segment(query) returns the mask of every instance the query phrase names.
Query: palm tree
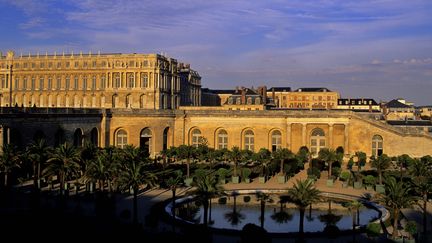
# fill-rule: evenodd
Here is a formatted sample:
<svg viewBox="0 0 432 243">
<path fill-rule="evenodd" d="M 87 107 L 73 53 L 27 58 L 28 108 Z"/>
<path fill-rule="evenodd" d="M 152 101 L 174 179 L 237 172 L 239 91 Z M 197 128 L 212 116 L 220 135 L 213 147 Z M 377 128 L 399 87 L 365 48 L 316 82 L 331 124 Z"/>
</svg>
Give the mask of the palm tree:
<svg viewBox="0 0 432 243">
<path fill-rule="evenodd" d="M 98 157 L 87 162 L 87 168 L 85 172 L 85 178 L 91 182 L 95 181 L 99 184 L 99 188 L 103 193 L 104 189 L 104 186 L 106 181 L 110 179 L 110 170 L 109 172 L 110 167 L 108 163 L 110 163 L 106 160 L 106 156 L 101 155 L 98 156 Z"/>
<path fill-rule="evenodd" d="M 186 178 L 189 178 L 190 176 L 190 161 L 194 156 L 196 152 L 196 148 L 192 146 L 184 145 L 180 145 L 177 149 L 177 154 L 180 159 L 186 159 L 187 161 L 187 165 L 186 163 L 187 168 L 186 173 Z"/>
<path fill-rule="evenodd" d="M 119 181 L 119 185 L 122 189 L 124 191 L 132 189 L 133 193 L 133 223 L 136 224 L 138 223 L 138 208 L 137 204 L 138 200 L 137 198 L 139 189 L 143 184 L 153 185 L 157 178 L 155 174 L 147 170 L 146 166 L 147 164 L 146 158 L 143 154 L 141 150 L 133 146 L 129 145 L 122 150 L 123 160 L 124 160 L 120 168 Z"/>
<path fill-rule="evenodd" d="M 27 151 L 32 162 L 33 172 L 33 180 L 34 186 L 38 191 L 40 188 L 41 166 L 47 162 L 49 154 L 50 154 L 51 150 L 51 148 L 49 147 L 44 139 L 40 139 L 40 140 L 33 142 L 28 148 L 27 146 Z"/>
<path fill-rule="evenodd" d="M 280 224 L 285 223 L 291 220 L 292 220 L 293 216 L 287 212 L 284 211 L 283 205 L 287 203 L 289 201 L 289 197 L 284 195 L 280 195 L 279 198 L 280 207 L 279 211 L 275 212 L 271 217 L 273 220 Z"/>
<path fill-rule="evenodd" d="M 363 206 L 363 205 L 360 201 L 356 200 L 353 200 L 347 204 L 347 206 L 350 210 L 352 215 L 352 229 L 355 230 L 355 224 L 360 225 L 360 208 L 364 207 Z"/>
<path fill-rule="evenodd" d="M 373 157 L 371 165 L 372 165 L 372 167 L 376 168 L 377 171 L 379 176 L 379 184 L 382 185 L 382 172 L 391 166 L 390 165 L 391 159 L 385 154 L 383 154 L 377 157 L 378 158 Z"/>
<path fill-rule="evenodd" d="M 196 189 L 192 192 L 191 193 L 196 196 L 197 199 L 202 203 L 204 212 L 204 226 L 207 227 L 208 223 L 208 216 L 209 202 L 212 197 L 221 193 L 223 189 L 219 186 L 214 174 L 207 175 L 209 176 L 199 178 L 196 183 Z"/>
<path fill-rule="evenodd" d="M 238 176 L 237 173 L 237 166 L 238 162 L 242 159 L 242 153 L 238 146 L 234 146 L 231 151 L 230 154 L 230 159 L 234 162 L 234 166 L 233 175 L 234 177 Z"/>
<path fill-rule="evenodd" d="M 282 175 L 284 174 L 284 162 L 286 159 L 290 159 L 294 157 L 294 154 L 289 150 L 285 148 L 279 148 L 273 153 L 273 157 L 278 160 L 280 160 L 280 170 L 279 174 Z"/>
<path fill-rule="evenodd" d="M 46 176 L 58 175 L 59 180 L 60 184 L 60 195 L 63 195 L 64 188 L 66 179 L 67 179 L 73 175 L 76 175 L 80 168 L 79 162 L 80 158 L 79 153 L 75 147 L 67 143 L 66 143 L 56 148 L 51 156 L 51 158 L 47 160 L 48 165 L 43 172 Z"/>
<path fill-rule="evenodd" d="M 432 175 L 431 169 L 429 165 L 423 161 L 417 159 L 412 161 L 412 163 L 409 167 L 410 176 L 414 176 L 413 180 L 414 188 L 422 197 L 421 201 L 423 202 L 422 208 L 423 210 L 423 232 L 426 233 L 427 229 L 427 210 L 428 194 L 432 193 L 432 183 L 430 179 Z"/>
<path fill-rule="evenodd" d="M 175 173 L 174 177 L 170 177 L 167 181 L 167 185 L 170 189 L 172 192 L 172 216 L 175 217 L 175 199 L 177 187 L 181 184 L 183 180 L 182 177 L 182 173 L 179 169 L 178 171 L 175 171 Z"/>
<path fill-rule="evenodd" d="M 298 207 L 300 214 L 299 232 L 303 235 L 304 216 L 306 207 L 320 200 L 320 191 L 314 187 L 312 181 L 308 180 L 300 181 L 302 180 L 297 180 L 293 187 L 288 190 L 288 195 L 291 201 Z"/>
<path fill-rule="evenodd" d="M 319 150 L 319 159 L 320 159 L 324 161 L 328 164 L 328 179 L 331 179 L 332 173 L 332 164 L 336 161 L 338 161 L 338 157 L 336 153 L 333 149 L 326 148 Z"/>
<path fill-rule="evenodd" d="M 395 177 L 390 177 L 386 179 L 386 194 L 377 193 L 377 201 L 382 203 L 392 211 L 393 219 L 393 231 L 392 236 L 394 239 L 398 237 L 398 232 L 397 228 L 398 224 L 400 210 L 411 206 L 417 201 L 417 197 L 411 195 L 411 187 L 405 184 L 401 181 L 396 181 Z"/>
<path fill-rule="evenodd" d="M 8 176 L 12 171 L 15 168 L 19 167 L 19 155 L 16 148 L 13 144 L 4 144 L 2 148 L 2 152 L 0 156 L 0 172 L 4 172 L 4 186 L 8 188 Z"/>
<path fill-rule="evenodd" d="M 273 202 L 273 201 L 270 195 L 266 193 L 264 193 L 260 191 L 259 190 L 256 194 L 257 199 L 260 203 L 260 213 L 261 211 L 260 220 L 261 225 L 260 223 L 261 228 L 264 228 L 265 212 L 265 208 L 266 202 L 270 202 L 269 203 Z"/>
</svg>

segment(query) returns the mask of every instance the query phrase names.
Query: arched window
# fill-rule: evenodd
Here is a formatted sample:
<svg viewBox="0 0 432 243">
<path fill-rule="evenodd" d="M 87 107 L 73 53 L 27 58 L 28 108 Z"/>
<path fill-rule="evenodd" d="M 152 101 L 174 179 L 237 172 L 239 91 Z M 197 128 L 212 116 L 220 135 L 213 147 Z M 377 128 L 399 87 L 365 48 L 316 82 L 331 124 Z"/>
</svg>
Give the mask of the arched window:
<svg viewBox="0 0 432 243">
<path fill-rule="evenodd" d="M 222 130 L 219 131 L 217 137 L 217 148 L 219 149 L 228 148 L 228 133 L 226 132 L 227 131 L 222 129 Z"/>
<path fill-rule="evenodd" d="M 145 154 L 150 155 L 152 150 L 151 148 L 152 142 L 152 133 L 150 129 L 148 128 L 146 128 L 142 130 L 140 136 L 140 147 L 144 152 Z"/>
<path fill-rule="evenodd" d="M 98 137 L 98 132 L 97 128 L 93 128 L 91 131 L 90 138 L 92 144 L 96 146 L 99 146 L 98 141 L 99 140 Z"/>
<path fill-rule="evenodd" d="M 252 151 L 254 151 L 254 135 L 253 131 L 249 130 L 247 130 L 244 134 L 244 149 Z"/>
<path fill-rule="evenodd" d="M 127 140 L 128 140 L 127 136 L 127 132 L 125 130 L 121 129 L 122 130 L 117 131 L 116 138 L 116 146 L 123 149 L 127 144 Z"/>
<path fill-rule="evenodd" d="M 374 135 L 372 139 L 372 156 L 378 157 L 379 156 L 382 154 L 383 154 L 383 138 L 379 135 Z"/>
<path fill-rule="evenodd" d="M 169 149 L 168 148 L 168 137 L 169 127 L 167 127 L 164 129 L 163 136 L 163 150 Z"/>
<path fill-rule="evenodd" d="M 191 134 L 192 136 L 192 146 L 196 147 L 200 144 L 202 140 L 201 131 L 198 129 L 194 129 Z"/>
<path fill-rule="evenodd" d="M 311 134 L 311 143 L 310 148 L 311 146 L 311 152 L 313 156 L 317 156 L 320 150 L 324 148 L 326 145 L 326 141 L 325 134 L 323 130 L 319 128 L 317 128 L 313 130 Z"/>
<path fill-rule="evenodd" d="M 83 145 L 83 141 L 84 139 L 82 130 L 79 128 L 75 130 L 74 135 L 74 146 L 77 147 L 81 147 Z"/>
<path fill-rule="evenodd" d="M 282 136 L 280 131 L 276 130 L 272 132 L 271 136 L 271 140 L 272 144 L 271 149 L 272 151 L 276 151 L 277 149 L 281 148 L 282 140 Z"/>
</svg>

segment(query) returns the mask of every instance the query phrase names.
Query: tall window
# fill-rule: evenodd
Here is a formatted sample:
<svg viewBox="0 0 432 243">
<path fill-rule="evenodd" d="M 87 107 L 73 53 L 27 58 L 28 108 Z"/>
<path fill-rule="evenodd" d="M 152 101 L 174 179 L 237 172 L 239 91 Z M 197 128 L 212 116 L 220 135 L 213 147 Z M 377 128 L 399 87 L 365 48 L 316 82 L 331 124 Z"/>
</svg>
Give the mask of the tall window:
<svg viewBox="0 0 432 243">
<path fill-rule="evenodd" d="M 16 78 L 15 81 L 14 90 L 18 90 L 19 88 L 19 78 Z"/>
<path fill-rule="evenodd" d="M 372 156 L 378 157 L 379 156 L 382 154 L 383 154 L 383 138 L 379 135 L 374 135 L 372 139 Z"/>
<path fill-rule="evenodd" d="M 317 156 L 320 150 L 324 148 L 326 145 L 326 141 L 325 134 L 323 130 L 319 128 L 317 128 L 313 130 L 311 134 L 311 152 L 313 156 Z"/>
<path fill-rule="evenodd" d="M 122 130 L 117 131 L 116 138 L 116 146 L 123 149 L 127 144 L 127 133 L 126 131 L 121 129 Z"/>
<path fill-rule="evenodd" d="M 272 143 L 271 149 L 272 151 L 276 151 L 277 149 L 281 148 L 282 138 L 281 132 L 277 130 L 275 131 L 273 131 L 271 135 L 271 139 Z"/>
<path fill-rule="evenodd" d="M 120 86 L 120 75 L 118 72 L 115 76 L 114 88 L 119 88 Z"/>
<path fill-rule="evenodd" d="M 148 78 L 147 74 L 143 74 L 142 77 L 141 84 L 143 88 L 147 88 L 148 86 Z"/>
<path fill-rule="evenodd" d="M 247 130 L 244 135 L 244 149 L 252 151 L 254 151 L 254 135 L 253 131 L 249 130 Z"/>
<path fill-rule="evenodd" d="M 27 77 L 24 77 L 23 79 L 23 83 L 22 90 L 26 90 L 27 88 Z"/>
<path fill-rule="evenodd" d="M 84 76 L 83 79 L 83 90 L 87 90 L 87 85 L 88 87 L 87 82 L 87 76 Z"/>
<path fill-rule="evenodd" d="M 74 90 L 78 90 L 78 76 L 75 76 L 74 79 Z"/>
<path fill-rule="evenodd" d="M 47 89 L 50 90 L 52 89 L 52 77 L 49 77 L 48 80 L 48 85 Z"/>
<path fill-rule="evenodd" d="M 192 146 L 197 147 L 200 143 L 202 139 L 201 132 L 199 129 L 194 129 L 192 132 Z"/>
<path fill-rule="evenodd" d="M 65 90 L 69 90 L 70 86 L 70 77 L 68 76 L 66 76 Z"/>
<path fill-rule="evenodd" d="M 134 83 L 134 78 L 133 74 L 129 74 L 128 83 L 128 88 L 134 88 L 135 84 Z"/>
<path fill-rule="evenodd" d="M 43 90 L 44 88 L 44 78 L 40 78 L 39 82 L 40 80 L 39 89 L 39 90 Z"/>
<path fill-rule="evenodd" d="M 101 78 L 101 89 L 105 89 L 106 85 L 106 78 L 107 77 L 103 76 Z"/>
<path fill-rule="evenodd" d="M 56 89 L 59 90 L 61 89 L 61 78 L 59 77 L 57 77 L 57 80 Z"/>
<path fill-rule="evenodd" d="M 35 89 L 35 81 L 36 83 L 35 77 L 32 77 L 31 82 L 31 90 L 34 91 Z"/>
<path fill-rule="evenodd" d="M 220 130 L 217 137 L 218 137 L 218 149 L 228 148 L 228 135 L 226 131 L 224 130 Z"/>
<path fill-rule="evenodd" d="M 95 90 L 96 88 L 96 76 L 92 76 L 92 81 L 91 90 Z"/>
</svg>

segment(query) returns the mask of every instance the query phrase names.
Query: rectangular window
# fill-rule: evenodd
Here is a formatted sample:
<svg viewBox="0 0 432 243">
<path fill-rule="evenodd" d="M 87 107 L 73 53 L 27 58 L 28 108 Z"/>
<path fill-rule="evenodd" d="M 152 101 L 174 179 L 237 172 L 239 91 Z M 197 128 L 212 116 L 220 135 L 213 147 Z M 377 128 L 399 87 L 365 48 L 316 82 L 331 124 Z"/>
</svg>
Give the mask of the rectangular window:
<svg viewBox="0 0 432 243">
<path fill-rule="evenodd" d="M 14 90 L 18 90 L 19 88 L 19 78 L 16 78 L 15 81 Z"/>
<path fill-rule="evenodd" d="M 57 90 L 60 90 L 61 88 L 61 78 L 59 77 L 57 77 L 57 82 L 56 86 Z"/>
<path fill-rule="evenodd" d="M 70 66 L 70 62 L 66 62 L 65 64 L 66 68 L 69 68 Z"/>
<path fill-rule="evenodd" d="M 23 82 L 22 90 L 26 90 L 27 88 L 27 79 L 28 78 L 24 77 Z"/>
<path fill-rule="evenodd" d="M 69 90 L 70 86 L 70 77 L 68 76 L 66 77 L 65 90 Z"/>
<path fill-rule="evenodd" d="M 28 68 L 28 63 L 24 62 L 26 63 L 23 64 L 24 68 Z"/>
<path fill-rule="evenodd" d="M 92 62 L 92 67 L 96 67 L 97 66 L 97 62 L 95 61 Z"/>
<path fill-rule="evenodd" d="M 52 62 L 49 62 L 48 64 L 48 68 L 52 68 Z"/>
<path fill-rule="evenodd" d="M 74 63 L 74 67 L 77 68 L 78 68 L 79 64 L 78 61 L 75 61 Z"/>
<path fill-rule="evenodd" d="M 83 67 L 87 67 L 88 63 L 86 61 L 83 63 Z"/>
<path fill-rule="evenodd" d="M 35 79 L 36 78 L 32 77 L 31 82 L 31 91 L 34 91 L 35 89 Z"/>
<path fill-rule="evenodd" d="M 142 74 L 142 78 L 141 83 L 142 88 L 147 88 L 148 86 L 148 78 L 147 74 Z"/>
<path fill-rule="evenodd" d="M 107 77 L 103 76 L 101 78 L 101 89 L 105 89 L 106 85 L 106 78 Z"/>
<path fill-rule="evenodd" d="M 94 76 L 93 75 L 92 80 L 91 90 L 96 90 L 96 76 Z"/>
<path fill-rule="evenodd" d="M 78 76 L 75 76 L 74 79 L 74 90 L 78 90 Z"/>
<path fill-rule="evenodd" d="M 61 67 L 61 62 L 58 62 L 57 65 L 57 69 L 60 69 Z"/>
<path fill-rule="evenodd" d="M 40 78 L 39 90 L 43 90 L 44 88 L 44 78 Z"/>
<path fill-rule="evenodd" d="M 49 77 L 48 82 L 48 90 L 51 90 L 52 88 L 52 77 Z"/>
<path fill-rule="evenodd" d="M 40 66 L 41 69 L 45 67 L 45 63 L 43 61 L 42 63 L 41 61 Z"/>
<path fill-rule="evenodd" d="M 87 78 L 85 75 L 83 78 L 83 90 L 87 90 Z"/>
<path fill-rule="evenodd" d="M 35 69 L 33 68 L 35 68 L 35 63 L 31 63 L 31 68 Z"/>
</svg>

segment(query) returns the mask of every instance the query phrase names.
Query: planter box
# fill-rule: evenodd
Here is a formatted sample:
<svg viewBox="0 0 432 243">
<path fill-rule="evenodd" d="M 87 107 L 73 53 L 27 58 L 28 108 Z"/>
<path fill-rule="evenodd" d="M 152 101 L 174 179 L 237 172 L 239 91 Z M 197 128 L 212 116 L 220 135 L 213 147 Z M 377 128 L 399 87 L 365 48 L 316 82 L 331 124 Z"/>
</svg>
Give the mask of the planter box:
<svg viewBox="0 0 432 243">
<path fill-rule="evenodd" d="M 226 179 L 224 178 L 220 178 L 222 179 L 219 179 L 220 184 L 226 184 Z"/>
<path fill-rule="evenodd" d="M 266 177 L 258 177 L 259 182 L 260 184 L 264 184 L 266 181 Z"/>
<path fill-rule="evenodd" d="M 286 176 L 277 176 L 277 180 L 279 184 L 284 184 L 286 181 Z"/>
<path fill-rule="evenodd" d="M 347 188 L 349 184 L 348 181 L 344 181 L 342 184 L 343 189 L 344 188 Z"/>
<path fill-rule="evenodd" d="M 354 188 L 357 189 L 361 189 L 362 187 L 362 182 L 360 181 L 356 182 L 354 182 Z"/>
<path fill-rule="evenodd" d="M 185 185 L 189 187 L 190 186 L 192 185 L 193 179 L 194 178 L 188 178 L 184 179 L 184 181 Z"/>
<path fill-rule="evenodd" d="M 375 188 L 376 192 L 381 193 L 385 193 L 385 186 L 383 185 L 376 185 L 376 186 Z"/>
<path fill-rule="evenodd" d="M 251 181 L 251 179 L 249 178 L 245 178 L 245 183 L 250 183 Z"/>
<path fill-rule="evenodd" d="M 365 187 L 367 188 L 365 189 L 373 191 L 373 186 L 369 185 Z"/>
<path fill-rule="evenodd" d="M 326 186 L 329 187 L 333 187 L 333 179 L 328 179 L 326 182 Z"/>
<path fill-rule="evenodd" d="M 233 176 L 232 179 L 232 183 L 237 184 L 241 181 L 240 180 L 239 176 Z"/>
</svg>

